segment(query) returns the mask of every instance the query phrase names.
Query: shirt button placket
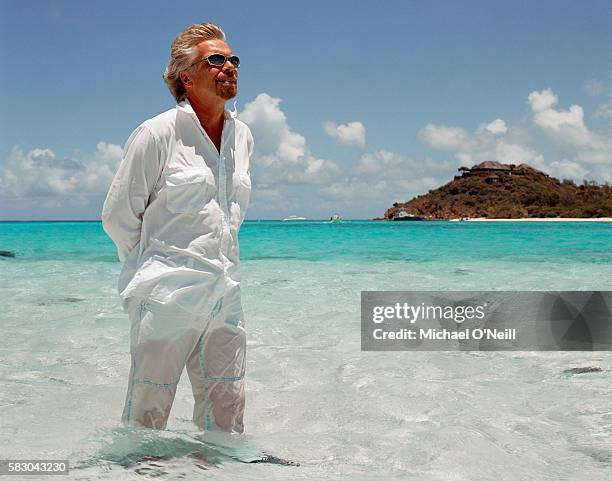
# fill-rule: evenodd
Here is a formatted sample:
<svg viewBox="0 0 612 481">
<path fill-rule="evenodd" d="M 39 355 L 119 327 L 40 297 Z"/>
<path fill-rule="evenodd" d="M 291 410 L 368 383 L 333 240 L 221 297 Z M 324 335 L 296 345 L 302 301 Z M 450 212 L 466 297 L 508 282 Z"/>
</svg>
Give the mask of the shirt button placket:
<svg viewBox="0 0 612 481">
<path fill-rule="evenodd" d="M 227 186 L 226 163 L 226 157 L 223 153 L 223 144 L 222 142 L 221 153 L 219 160 L 219 194 L 222 213 L 222 227 L 221 250 L 224 258 L 224 270 L 227 270 L 227 256 L 229 248 L 229 225 L 228 220 L 229 218 L 227 196 Z"/>
</svg>

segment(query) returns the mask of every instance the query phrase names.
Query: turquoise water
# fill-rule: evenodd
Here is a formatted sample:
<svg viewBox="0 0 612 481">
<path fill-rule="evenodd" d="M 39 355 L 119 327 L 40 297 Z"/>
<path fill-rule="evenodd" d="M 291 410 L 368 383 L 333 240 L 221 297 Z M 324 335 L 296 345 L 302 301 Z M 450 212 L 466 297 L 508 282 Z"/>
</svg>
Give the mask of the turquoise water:
<svg viewBox="0 0 612 481">
<path fill-rule="evenodd" d="M 317 262 L 375 262 L 380 261 L 419 262 L 464 262 L 488 260 L 503 262 L 528 262 L 574 264 L 579 263 L 608 264 L 612 263 L 612 223 L 539 222 L 527 223 L 467 223 L 445 222 L 398 223 L 367 221 L 346 221 L 334 224 L 323 221 L 288 222 L 270 221 L 247 221 L 241 229 L 242 261 L 259 260 L 299 260 Z M 0 249 L 17 251 L 21 261 L 37 261 L 55 259 L 70 261 L 116 261 L 114 247 L 97 222 L 0 222 Z"/>
<path fill-rule="evenodd" d="M 0 340 L 0 451 L 3 458 L 68 458 L 76 466 L 71 479 L 140 479 L 145 472 L 166 480 L 200 475 L 206 468 L 211 479 L 381 479 L 608 479 L 612 473 L 612 445 L 610 409 L 612 358 L 608 353 L 542 353 L 514 352 L 458 353 L 360 352 L 360 290 L 609 290 L 612 285 L 612 223 L 388 223 L 368 221 L 320 222 L 246 221 L 240 235 L 248 345 L 246 435 L 237 440 L 203 438 L 190 423 L 192 402 L 187 376 L 183 375 L 166 433 L 130 431 L 119 426 L 129 367 L 128 320 L 119 307 L 116 288 L 119 266 L 113 245 L 98 222 L 0 223 L 0 250 L 15 251 L 16 258 L 0 258 L 1 335 Z M 299 468 L 239 463 L 235 454 L 247 449 L 259 449 L 302 462 Z M 566 368 L 596 366 L 603 371 L 577 375 L 566 374 Z M 138 454 L 161 454 L 165 460 L 129 463 Z M 195 451 L 213 462 L 201 463 L 188 454 Z"/>
</svg>

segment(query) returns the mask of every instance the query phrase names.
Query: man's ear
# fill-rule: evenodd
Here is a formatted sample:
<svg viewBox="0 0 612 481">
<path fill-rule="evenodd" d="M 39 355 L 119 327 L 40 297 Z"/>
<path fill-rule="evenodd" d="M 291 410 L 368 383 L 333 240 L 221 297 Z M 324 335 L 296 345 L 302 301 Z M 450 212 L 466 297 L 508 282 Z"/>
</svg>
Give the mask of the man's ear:
<svg viewBox="0 0 612 481">
<path fill-rule="evenodd" d="M 193 83 L 189 75 L 186 71 L 181 71 L 179 74 L 179 78 L 180 78 L 182 82 L 184 87 L 192 86 L 194 84 Z"/>
</svg>

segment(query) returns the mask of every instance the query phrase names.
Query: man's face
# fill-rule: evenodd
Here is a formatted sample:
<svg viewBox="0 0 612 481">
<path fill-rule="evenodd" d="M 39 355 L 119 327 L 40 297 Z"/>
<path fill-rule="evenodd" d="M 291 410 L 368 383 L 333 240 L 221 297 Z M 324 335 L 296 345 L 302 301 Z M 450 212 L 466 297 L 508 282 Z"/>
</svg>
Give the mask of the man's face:
<svg viewBox="0 0 612 481">
<path fill-rule="evenodd" d="M 228 60 L 222 67 L 215 67 L 209 64 L 205 61 L 200 61 L 189 69 L 192 86 L 185 85 L 188 93 L 197 96 L 202 102 L 215 96 L 224 100 L 229 100 L 237 95 L 237 70 Z M 225 41 L 218 39 L 212 39 L 201 42 L 197 45 L 198 53 L 194 62 L 205 58 L 212 54 L 219 53 L 228 56 L 234 55 L 232 51 Z"/>
</svg>

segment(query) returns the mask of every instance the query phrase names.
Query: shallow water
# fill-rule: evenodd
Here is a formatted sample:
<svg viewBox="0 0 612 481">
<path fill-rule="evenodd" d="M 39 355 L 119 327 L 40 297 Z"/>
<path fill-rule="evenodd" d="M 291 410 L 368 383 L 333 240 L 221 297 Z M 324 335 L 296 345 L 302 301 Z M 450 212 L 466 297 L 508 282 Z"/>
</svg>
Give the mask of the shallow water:
<svg viewBox="0 0 612 481">
<path fill-rule="evenodd" d="M 186 374 L 181 380 L 167 431 L 129 430 L 119 425 L 129 370 L 128 319 L 118 305 L 116 285 L 119 266 L 113 246 L 98 223 L 0 223 L 0 249 L 16 251 L 16 258 L 0 258 L 3 335 L 0 339 L 0 458 L 70 458 L 72 479 L 141 479 L 146 475 L 168 480 L 204 475 L 211 479 L 401 479 L 440 480 L 609 479 L 612 474 L 611 354 L 604 352 L 544 353 L 522 352 L 360 352 L 360 290 L 570 290 L 611 289 L 612 275 L 612 224 L 586 223 L 387 223 L 358 221 L 335 224 L 320 222 L 246 222 L 241 233 L 244 304 L 248 335 L 246 435 L 229 439 L 199 434 L 191 422 L 192 396 Z M 244 463 L 263 451 L 301 462 L 299 467 Z M 597 366 L 601 371 L 571 374 L 567 368 Z"/>
</svg>

